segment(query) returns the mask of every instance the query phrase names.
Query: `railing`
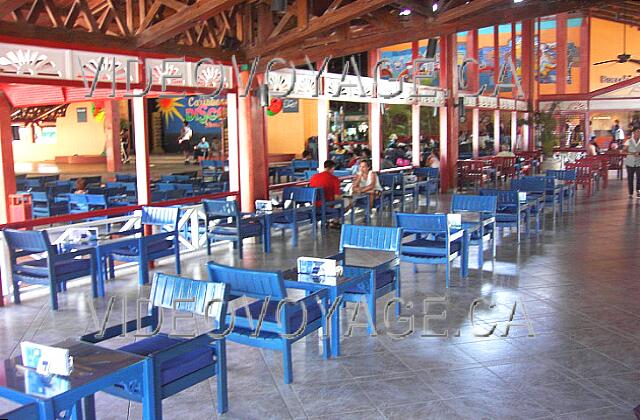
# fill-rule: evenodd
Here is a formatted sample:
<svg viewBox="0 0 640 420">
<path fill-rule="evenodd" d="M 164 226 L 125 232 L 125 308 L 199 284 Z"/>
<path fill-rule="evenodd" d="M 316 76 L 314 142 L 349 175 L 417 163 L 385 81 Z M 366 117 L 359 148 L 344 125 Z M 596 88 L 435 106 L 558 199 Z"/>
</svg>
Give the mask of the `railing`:
<svg viewBox="0 0 640 420">
<path fill-rule="evenodd" d="M 119 232 L 140 226 L 141 205 L 137 205 L 96 211 L 85 213 L 34 219 L 0 225 L 0 228 L 27 229 L 38 229 L 47 231 L 53 244 L 63 243 L 71 234 L 73 229 L 84 228 L 92 228 L 105 229 L 111 232 Z M 178 225 L 179 241 L 183 248 L 182 252 L 193 252 L 203 249 L 206 244 L 206 234 L 200 230 L 202 220 L 206 220 L 204 209 L 200 201 L 204 199 L 214 199 L 239 195 L 235 192 L 228 192 L 184 198 L 149 204 L 155 206 L 180 206 L 181 214 Z M 0 302 L 5 291 L 9 292 L 11 281 L 9 254 L 3 238 L 0 234 Z M 77 223 L 52 226 L 51 225 L 78 220 Z M 132 264 L 122 264 L 126 266 Z"/>
</svg>

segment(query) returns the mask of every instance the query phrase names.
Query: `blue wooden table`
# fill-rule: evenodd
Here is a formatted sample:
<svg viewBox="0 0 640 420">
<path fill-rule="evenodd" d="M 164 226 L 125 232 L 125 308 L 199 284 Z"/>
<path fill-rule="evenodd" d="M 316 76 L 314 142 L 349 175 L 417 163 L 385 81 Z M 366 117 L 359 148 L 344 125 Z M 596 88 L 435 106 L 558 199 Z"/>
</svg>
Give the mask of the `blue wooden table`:
<svg viewBox="0 0 640 420">
<path fill-rule="evenodd" d="M 336 277 L 315 276 L 304 274 L 298 274 L 297 269 L 293 269 L 283 272 L 285 287 L 306 290 L 309 294 L 324 289 L 328 291 L 329 300 L 328 304 L 330 308 L 337 302 L 338 298 L 348 290 L 361 285 L 368 287 L 369 282 L 371 275 L 371 270 L 365 269 L 351 269 L 347 270 L 345 266 L 344 276 Z M 330 348 L 332 357 L 336 357 L 340 355 L 340 305 L 338 304 L 331 317 L 330 338 Z M 322 332 L 327 335 L 327 330 Z"/>
<path fill-rule="evenodd" d="M 122 384 L 127 387 L 137 389 L 143 396 L 143 407 L 152 403 L 147 397 L 150 393 L 146 391 L 148 385 L 144 381 L 144 373 L 147 368 L 146 358 L 117 350 L 108 349 L 74 339 L 68 339 L 54 346 L 69 349 L 74 361 L 71 376 L 43 375 L 39 374 L 33 369 L 22 366 L 21 356 L 11 359 L 6 359 L 0 369 L 4 370 L 0 377 L 0 396 L 20 404 L 36 404 L 38 409 L 37 419 L 48 420 L 60 418 L 67 419 L 72 416 L 89 420 L 95 419 L 95 407 L 94 394 L 111 386 Z"/>
</svg>

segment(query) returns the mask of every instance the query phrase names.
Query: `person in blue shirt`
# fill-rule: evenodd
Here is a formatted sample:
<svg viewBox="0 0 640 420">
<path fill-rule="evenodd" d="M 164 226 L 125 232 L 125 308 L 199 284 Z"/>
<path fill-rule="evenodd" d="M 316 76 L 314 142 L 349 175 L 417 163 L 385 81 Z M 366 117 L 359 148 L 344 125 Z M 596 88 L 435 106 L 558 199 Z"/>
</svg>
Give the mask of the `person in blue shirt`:
<svg viewBox="0 0 640 420">
<path fill-rule="evenodd" d="M 200 156 L 204 159 L 207 158 L 209 154 L 210 146 L 207 140 L 206 141 L 206 137 L 202 137 L 200 141 L 194 148 L 194 160 L 196 164 L 197 163 Z"/>
</svg>

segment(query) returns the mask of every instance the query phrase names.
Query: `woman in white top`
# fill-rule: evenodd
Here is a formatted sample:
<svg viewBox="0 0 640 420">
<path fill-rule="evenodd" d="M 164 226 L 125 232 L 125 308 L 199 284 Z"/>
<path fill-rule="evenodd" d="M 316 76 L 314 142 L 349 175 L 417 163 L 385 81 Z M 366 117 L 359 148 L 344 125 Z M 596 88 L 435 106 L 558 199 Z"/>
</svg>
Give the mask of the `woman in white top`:
<svg viewBox="0 0 640 420">
<path fill-rule="evenodd" d="M 638 196 L 640 199 L 640 128 L 635 128 L 632 133 L 629 140 L 627 140 L 624 146 L 624 150 L 627 155 L 624 161 L 626 168 L 627 166 L 628 180 L 629 199 L 633 197 L 634 191 L 637 191 Z M 634 175 L 636 179 L 635 189 L 634 187 Z"/>
<path fill-rule="evenodd" d="M 372 169 L 372 164 L 370 160 L 364 158 L 359 165 L 360 169 L 353 183 L 353 194 L 370 194 L 370 202 L 373 206 L 374 199 L 378 197 L 382 189 L 380 182 L 376 173 Z"/>
</svg>

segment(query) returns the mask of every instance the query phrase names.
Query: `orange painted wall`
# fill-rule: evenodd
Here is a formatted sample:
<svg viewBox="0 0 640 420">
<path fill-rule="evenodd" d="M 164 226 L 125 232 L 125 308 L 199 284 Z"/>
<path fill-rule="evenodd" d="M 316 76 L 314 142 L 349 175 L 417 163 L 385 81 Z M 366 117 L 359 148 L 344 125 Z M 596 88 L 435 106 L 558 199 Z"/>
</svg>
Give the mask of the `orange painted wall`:
<svg viewBox="0 0 640 420">
<path fill-rule="evenodd" d="M 91 101 L 69 104 L 65 117 L 58 118 L 56 122 L 56 141 L 51 143 L 35 143 L 29 138 L 13 142 L 14 160 L 18 162 L 31 162 L 52 161 L 57 156 L 92 155 L 101 155 L 105 150 L 105 143 L 104 120 L 96 120 L 93 116 L 91 110 Z M 77 123 L 77 108 L 87 108 L 87 123 Z"/>
<path fill-rule="evenodd" d="M 308 99 L 299 99 L 299 113 L 285 113 L 281 112 L 266 119 L 267 127 L 268 151 L 270 154 L 279 153 L 291 153 L 301 156 L 307 138 L 313 136 L 317 136 L 318 131 L 317 122 L 317 101 Z"/>
<path fill-rule="evenodd" d="M 640 67 L 636 64 L 630 63 L 614 63 L 595 66 L 592 63 L 613 59 L 619 54 L 623 53 L 623 24 L 595 18 L 591 18 L 591 23 L 590 90 L 592 91 L 607 87 L 626 79 L 635 77 L 639 74 L 635 71 Z M 627 52 L 636 58 L 640 58 L 640 31 L 633 27 L 627 26 Z"/>
</svg>

